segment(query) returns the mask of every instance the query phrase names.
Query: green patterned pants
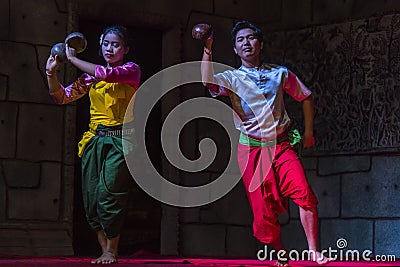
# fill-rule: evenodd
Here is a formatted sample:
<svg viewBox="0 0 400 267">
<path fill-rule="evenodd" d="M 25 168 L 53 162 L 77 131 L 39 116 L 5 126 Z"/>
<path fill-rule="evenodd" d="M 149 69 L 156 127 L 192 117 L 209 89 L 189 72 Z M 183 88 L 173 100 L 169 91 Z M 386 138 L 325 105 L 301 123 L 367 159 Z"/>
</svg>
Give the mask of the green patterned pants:
<svg viewBox="0 0 400 267">
<path fill-rule="evenodd" d="M 127 208 L 131 186 L 133 181 L 126 164 L 123 151 L 121 136 L 94 136 L 89 142 L 86 147 L 82 159 L 82 185 L 83 201 L 87 220 L 89 224 L 94 231 L 104 230 L 106 237 L 111 238 L 118 236 L 123 226 Z M 107 127 L 100 125 L 98 129 L 106 130 L 111 129 L 117 129 L 114 127 Z"/>
</svg>

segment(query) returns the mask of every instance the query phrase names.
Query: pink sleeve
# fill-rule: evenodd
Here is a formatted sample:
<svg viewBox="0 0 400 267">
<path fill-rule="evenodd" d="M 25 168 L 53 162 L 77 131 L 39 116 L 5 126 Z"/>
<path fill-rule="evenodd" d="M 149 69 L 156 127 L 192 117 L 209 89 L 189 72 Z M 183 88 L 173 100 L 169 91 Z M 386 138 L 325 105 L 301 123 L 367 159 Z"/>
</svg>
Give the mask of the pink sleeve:
<svg viewBox="0 0 400 267">
<path fill-rule="evenodd" d="M 303 84 L 297 76 L 290 71 L 288 70 L 286 73 L 284 81 L 283 90 L 295 99 L 295 100 L 300 102 L 304 100 L 309 96 L 310 96 L 312 92 Z"/>
<path fill-rule="evenodd" d="M 64 87 L 60 84 L 61 89 L 55 92 L 49 92 L 56 104 L 64 104 L 69 103 L 80 98 L 86 94 L 89 91 L 90 87 L 97 80 L 92 76 L 91 75 L 85 73 L 85 74 L 81 75 L 75 82 L 70 85 L 66 87 Z"/>
<path fill-rule="evenodd" d="M 132 85 L 136 90 L 139 86 L 141 74 L 140 67 L 136 64 L 132 62 L 128 62 L 121 66 L 111 67 L 106 67 L 99 65 L 96 66 L 95 73 L 95 77 L 110 83 L 126 83 Z"/>
</svg>

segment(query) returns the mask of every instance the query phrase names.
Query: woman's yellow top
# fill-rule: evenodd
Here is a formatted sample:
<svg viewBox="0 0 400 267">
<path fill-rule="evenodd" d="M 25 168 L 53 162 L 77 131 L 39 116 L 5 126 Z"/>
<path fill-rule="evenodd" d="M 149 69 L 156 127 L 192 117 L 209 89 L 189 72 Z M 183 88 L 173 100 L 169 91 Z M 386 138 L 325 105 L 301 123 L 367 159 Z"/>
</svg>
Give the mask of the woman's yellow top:
<svg viewBox="0 0 400 267">
<path fill-rule="evenodd" d="M 97 127 L 101 124 L 105 126 L 116 126 L 121 125 L 125 122 L 132 122 L 134 118 L 133 109 L 135 97 L 135 93 L 139 85 L 140 79 L 140 70 L 139 66 L 131 62 L 126 63 L 126 64 L 112 68 L 110 67 L 96 66 L 96 71 L 94 77 L 88 74 L 84 74 L 68 87 L 64 87 L 60 85 L 62 90 L 50 93 L 53 97 L 56 103 L 61 104 L 65 104 L 74 101 L 89 92 L 90 104 L 90 117 L 89 130 L 84 133 L 81 140 L 78 145 L 78 156 L 82 157 L 86 145 L 95 134 Z"/>
</svg>

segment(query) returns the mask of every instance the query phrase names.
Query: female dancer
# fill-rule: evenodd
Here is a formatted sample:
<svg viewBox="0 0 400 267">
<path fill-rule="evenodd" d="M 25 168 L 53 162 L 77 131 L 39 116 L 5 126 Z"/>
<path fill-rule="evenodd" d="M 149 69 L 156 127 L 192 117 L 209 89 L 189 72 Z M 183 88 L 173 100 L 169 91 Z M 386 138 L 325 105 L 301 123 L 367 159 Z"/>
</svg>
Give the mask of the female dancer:
<svg viewBox="0 0 400 267">
<path fill-rule="evenodd" d="M 128 35 L 126 28 L 119 25 L 105 28 L 100 38 L 101 54 L 106 62 L 105 66 L 98 65 L 79 59 L 74 48 L 67 46 L 66 53 L 68 61 L 85 73 L 69 86 L 65 87 L 59 83 L 56 74 L 60 61 L 57 55 L 48 57 L 46 71 L 50 94 L 56 103 L 61 104 L 71 103 L 89 92 L 90 102 L 90 119 L 89 130 L 84 133 L 79 145 L 78 155 L 82 158 L 82 186 L 83 200 L 87 220 L 92 229 L 96 232 L 99 243 L 102 249 L 102 255 L 93 261 L 94 264 L 110 264 L 117 263 L 119 241 L 128 202 L 129 186 L 132 181 L 126 165 L 122 146 L 123 134 L 133 134 L 133 130 L 126 127 L 122 130 L 125 114 L 127 123 L 133 121 L 133 111 L 126 112 L 129 104 L 139 86 L 141 72 L 139 66 L 132 62 L 124 62 L 124 56 L 129 52 Z"/>
</svg>

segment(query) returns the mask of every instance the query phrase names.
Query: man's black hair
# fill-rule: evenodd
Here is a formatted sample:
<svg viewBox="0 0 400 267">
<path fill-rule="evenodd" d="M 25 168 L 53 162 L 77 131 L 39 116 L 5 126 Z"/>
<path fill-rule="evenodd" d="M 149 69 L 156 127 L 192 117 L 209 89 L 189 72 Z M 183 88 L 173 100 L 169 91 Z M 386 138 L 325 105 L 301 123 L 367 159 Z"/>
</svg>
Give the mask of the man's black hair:
<svg viewBox="0 0 400 267">
<path fill-rule="evenodd" d="M 234 48 L 235 46 L 237 32 L 243 29 L 249 28 L 249 29 L 253 30 L 254 34 L 255 37 L 261 42 L 263 42 L 263 34 L 261 30 L 257 27 L 246 20 L 242 20 L 244 21 L 237 22 L 233 28 L 231 32 L 232 40 L 232 44 Z"/>
</svg>

